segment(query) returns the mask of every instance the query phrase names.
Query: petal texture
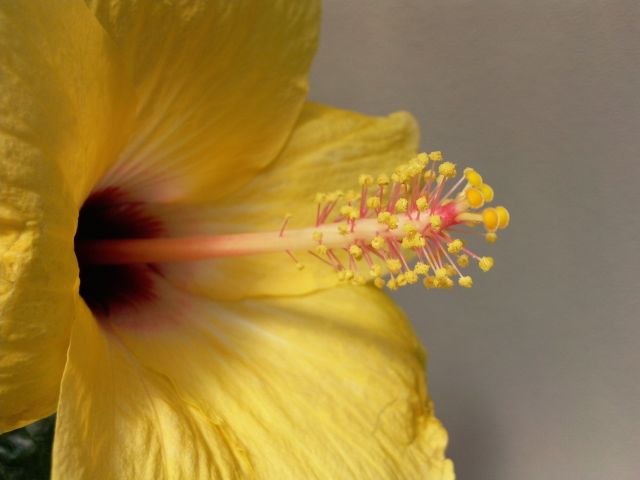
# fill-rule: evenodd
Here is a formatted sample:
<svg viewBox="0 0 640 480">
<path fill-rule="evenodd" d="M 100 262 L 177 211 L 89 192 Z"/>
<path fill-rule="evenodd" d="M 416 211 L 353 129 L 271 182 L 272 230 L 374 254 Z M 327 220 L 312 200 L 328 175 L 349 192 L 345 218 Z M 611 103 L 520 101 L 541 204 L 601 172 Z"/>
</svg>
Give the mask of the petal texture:
<svg viewBox="0 0 640 480">
<path fill-rule="evenodd" d="M 120 0 L 88 0 L 88 4 L 117 44 L 128 74 L 137 92 L 135 126 L 128 146 L 121 154 L 118 165 L 100 185 L 119 187 L 146 200 L 215 199 L 236 188 L 273 160 L 288 136 L 307 92 L 307 72 L 316 47 L 319 25 L 319 7 L 317 1 L 196 0 L 192 1 Z"/>
<path fill-rule="evenodd" d="M 215 303 L 186 295 L 164 285 L 163 302 L 130 316 L 117 317 L 104 331 L 87 314 L 74 326 L 67 368 L 63 380 L 54 454 L 54 478 L 75 479 L 85 478 L 260 479 L 453 479 L 452 463 L 444 457 L 447 435 L 433 414 L 424 381 L 423 352 L 403 315 L 383 293 L 367 288 L 339 287 L 300 297 Z"/>
<path fill-rule="evenodd" d="M 78 208 L 92 185 L 108 166 L 113 147 L 118 144 L 119 134 L 110 127 L 126 123 L 115 99 L 122 97 L 123 87 L 113 75 L 113 60 L 110 41 L 82 1 L 54 2 L 46 0 L 0 2 L 0 431 L 13 429 L 54 412 L 68 343 L 69 326 L 73 316 L 74 293 L 77 289 L 77 270 L 73 247 L 73 239 Z"/>
<path fill-rule="evenodd" d="M 387 117 L 372 117 L 315 104 L 307 104 L 298 120 L 291 138 L 275 162 L 235 193 L 209 205 L 149 205 L 150 212 L 163 220 L 172 236 L 233 233 L 248 231 L 278 231 L 286 212 L 292 213 L 290 228 L 314 226 L 316 214 L 315 194 L 319 191 L 358 189 L 358 174 L 388 172 L 415 154 L 418 143 L 418 131 L 414 118 L 403 112 L 391 114 Z M 296 253 L 306 268 L 299 272 L 294 263 L 283 253 L 221 259 L 163 266 L 163 272 L 176 284 L 185 289 L 214 298 L 237 298 L 260 295 L 301 294 L 335 285 L 337 278 L 332 268 L 303 252 Z"/>
</svg>

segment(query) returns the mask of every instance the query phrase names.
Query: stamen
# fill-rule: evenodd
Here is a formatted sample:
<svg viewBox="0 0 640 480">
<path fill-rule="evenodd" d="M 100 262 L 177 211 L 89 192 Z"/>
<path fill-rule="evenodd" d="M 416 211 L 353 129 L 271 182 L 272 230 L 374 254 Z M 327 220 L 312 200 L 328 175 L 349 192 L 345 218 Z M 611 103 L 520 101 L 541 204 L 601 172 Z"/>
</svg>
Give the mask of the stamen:
<svg viewBox="0 0 640 480">
<path fill-rule="evenodd" d="M 508 211 L 502 206 L 477 210 L 493 200 L 494 192 L 474 169 L 467 168 L 456 182 L 457 169 L 455 164 L 448 161 L 440 163 L 443 159 L 441 152 L 420 153 L 407 163 L 397 167 L 391 175 L 361 175 L 358 180 L 360 191 L 318 193 L 315 198 L 315 220 L 309 228 L 288 228 L 291 215 L 287 213 L 279 231 L 243 233 L 234 235 L 100 240 L 86 240 L 77 245 L 76 250 L 82 261 L 91 264 L 126 264 L 192 261 L 201 259 L 286 252 L 299 269 L 305 268 L 294 252 L 305 252 L 337 271 L 340 279 L 360 284 L 371 279 L 378 288 L 384 285 L 383 275 L 391 277 L 385 285 L 393 289 L 406 284 L 417 283 L 419 274 L 425 277 L 424 284 L 429 288 L 450 288 L 454 283 L 450 277 L 457 275 L 459 285 L 468 288 L 473 284 L 472 278 L 459 270 L 468 266 L 470 257 L 477 259 L 480 270 L 489 271 L 493 265 L 492 257 L 481 257 L 465 247 L 462 238 L 452 238 L 449 232 L 464 232 L 455 226 L 470 227 L 484 225 L 486 242 L 493 243 L 497 238 L 496 231 L 507 227 L 510 220 Z M 411 267 L 412 258 L 418 259 L 415 267 Z"/>
</svg>

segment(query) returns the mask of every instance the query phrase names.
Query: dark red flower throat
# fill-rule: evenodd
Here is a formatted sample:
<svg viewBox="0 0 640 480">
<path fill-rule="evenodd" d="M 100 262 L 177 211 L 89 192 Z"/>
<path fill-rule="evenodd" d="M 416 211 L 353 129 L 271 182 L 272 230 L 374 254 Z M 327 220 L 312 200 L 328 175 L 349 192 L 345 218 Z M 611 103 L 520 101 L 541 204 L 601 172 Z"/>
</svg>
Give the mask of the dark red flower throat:
<svg viewBox="0 0 640 480">
<path fill-rule="evenodd" d="M 127 308 L 134 308 L 155 298 L 152 276 L 158 270 L 154 265 L 146 264 L 102 265 L 90 258 L 79 254 L 78 246 L 82 241 L 97 240 L 143 238 L 152 238 L 161 235 L 163 231 L 161 222 L 145 213 L 142 202 L 128 201 L 125 193 L 120 189 L 112 187 L 91 194 L 80 210 L 77 229 L 74 241 L 80 272 L 80 294 L 94 314 L 99 317 L 105 317 Z"/>
</svg>

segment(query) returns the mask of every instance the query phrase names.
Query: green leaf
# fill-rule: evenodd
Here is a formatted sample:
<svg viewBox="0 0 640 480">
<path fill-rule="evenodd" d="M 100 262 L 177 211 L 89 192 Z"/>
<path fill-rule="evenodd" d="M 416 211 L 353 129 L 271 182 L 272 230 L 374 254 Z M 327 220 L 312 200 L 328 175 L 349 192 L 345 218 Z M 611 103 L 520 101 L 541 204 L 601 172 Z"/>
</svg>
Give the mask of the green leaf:
<svg viewBox="0 0 640 480">
<path fill-rule="evenodd" d="M 51 455 L 55 422 L 55 415 L 22 428 L 0 435 L 0 480 L 45 480 L 50 478 L 51 462 Z"/>
</svg>

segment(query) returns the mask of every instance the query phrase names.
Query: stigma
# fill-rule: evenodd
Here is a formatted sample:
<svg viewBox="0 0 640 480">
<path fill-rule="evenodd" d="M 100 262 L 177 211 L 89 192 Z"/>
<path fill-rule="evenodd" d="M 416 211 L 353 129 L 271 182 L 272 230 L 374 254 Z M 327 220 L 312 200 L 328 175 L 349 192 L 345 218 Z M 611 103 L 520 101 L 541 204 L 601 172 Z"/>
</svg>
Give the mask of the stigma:
<svg viewBox="0 0 640 480">
<path fill-rule="evenodd" d="M 498 231 L 507 227 L 510 219 L 508 210 L 504 206 L 488 207 L 494 198 L 494 191 L 473 168 L 466 168 L 461 173 L 453 162 L 445 161 L 441 152 L 419 153 L 392 172 L 376 175 L 363 174 L 357 179 L 359 189 L 319 193 L 315 195 L 316 219 L 310 218 L 307 228 L 288 229 L 290 214 L 286 215 L 279 230 L 228 235 L 175 238 L 147 238 L 92 240 L 77 246 L 78 255 L 86 263 L 113 264 L 160 263 L 279 252 L 286 253 L 299 269 L 304 269 L 307 261 L 321 262 L 332 268 L 340 281 L 362 284 L 372 282 L 376 287 L 394 289 L 421 281 L 426 288 L 450 288 L 457 284 L 468 289 L 473 285 L 473 277 L 463 272 L 473 261 L 482 272 L 488 272 L 495 264 L 492 257 L 478 255 L 468 247 L 462 237 L 470 233 L 482 233 L 488 243 L 495 243 Z M 474 231 L 479 225 L 485 232 Z"/>
</svg>

